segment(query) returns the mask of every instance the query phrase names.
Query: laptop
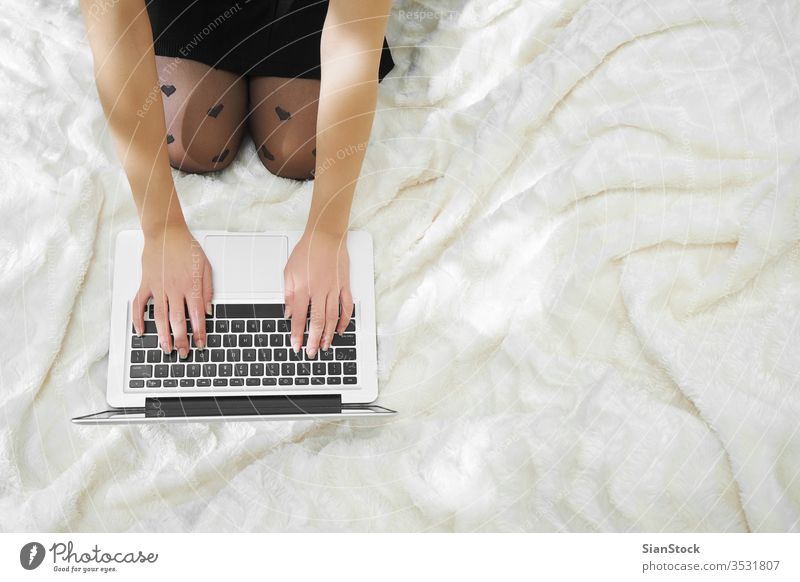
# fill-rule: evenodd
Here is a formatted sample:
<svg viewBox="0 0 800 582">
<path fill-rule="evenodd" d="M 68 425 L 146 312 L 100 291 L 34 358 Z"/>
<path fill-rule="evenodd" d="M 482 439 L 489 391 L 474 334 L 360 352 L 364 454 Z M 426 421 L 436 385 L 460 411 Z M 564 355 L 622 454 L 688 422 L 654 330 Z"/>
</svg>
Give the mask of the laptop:
<svg viewBox="0 0 800 582">
<path fill-rule="evenodd" d="M 347 240 L 354 311 L 350 324 L 342 336 L 335 334 L 330 347 L 309 358 L 304 346 L 297 355 L 290 347 L 291 320 L 284 318 L 283 269 L 302 231 L 276 231 L 245 233 L 210 230 L 192 232 L 213 267 L 213 315 L 206 315 L 207 346 L 201 351 L 194 344 L 188 318 L 189 355 L 181 360 L 176 350 L 164 354 L 158 341 L 151 298 L 144 311 L 145 333 L 137 337 L 132 324 L 132 303 L 140 281 L 143 234 L 141 230 L 123 230 L 116 236 L 110 331 L 106 409 L 71 419 L 78 424 L 333 419 L 395 415 L 396 411 L 374 404 L 378 396 L 373 251 L 371 234 L 364 231 L 349 231 Z"/>
</svg>

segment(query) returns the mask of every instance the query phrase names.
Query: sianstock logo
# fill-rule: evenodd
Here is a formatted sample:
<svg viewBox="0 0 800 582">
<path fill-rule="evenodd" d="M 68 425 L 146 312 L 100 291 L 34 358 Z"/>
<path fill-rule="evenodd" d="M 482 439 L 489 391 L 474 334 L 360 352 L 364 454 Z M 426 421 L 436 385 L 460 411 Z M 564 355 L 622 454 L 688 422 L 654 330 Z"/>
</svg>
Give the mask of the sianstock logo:
<svg viewBox="0 0 800 582">
<path fill-rule="evenodd" d="M 40 566 L 45 557 L 45 548 L 41 543 L 35 542 L 29 542 L 23 546 L 20 552 L 20 562 L 23 568 L 27 570 L 33 570 Z"/>
</svg>

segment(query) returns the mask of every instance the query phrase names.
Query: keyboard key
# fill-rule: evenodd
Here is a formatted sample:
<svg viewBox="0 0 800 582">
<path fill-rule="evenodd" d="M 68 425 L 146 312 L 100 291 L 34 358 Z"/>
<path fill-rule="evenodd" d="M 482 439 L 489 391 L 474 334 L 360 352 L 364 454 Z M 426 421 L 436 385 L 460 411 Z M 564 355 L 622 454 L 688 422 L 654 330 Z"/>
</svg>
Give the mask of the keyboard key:
<svg viewBox="0 0 800 582">
<path fill-rule="evenodd" d="M 223 347 L 237 347 L 237 336 L 233 334 L 228 334 L 223 336 Z"/>
<path fill-rule="evenodd" d="M 246 378 L 245 383 L 248 386 L 256 386 L 261 384 L 259 383 L 261 383 L 259 378 L 254 378 L 250 377 L 252 378 Z"/>
<path fill-rule="evenodd" d="M 356 331 L 356 324 L 355 320 L 351 319 L 348 323 L 347 328 L 346 326 L 345 332 L 352 332 Z"/>
<path fill-rule="evenodd" d="M 356 360 L 356 350 L 353 348 L 335 348 L 335 360 Z"/>
<path fill-rule="evenodd" d="M 286 333 L 291 331 L 291 320 L 280 319 L 277 323 L 277 331 L 281 333 Z"/>
<path fill-rule="evenodd" d="M 187 367 L 187 376 L 192 378 L 201 376 L 201 364 L 188 364 Z"/>
<path fill-rule="evenodd" d="M 243 377 L 248 375 L 248 371 L 249 369 L 248 364 L 243 363 L 239 363 L 234 365 L 234 372 L 235 376 Z"/>
<path fill-rule="evenodd" d="M 289 361 L 301 361 L 302 359 L 303 350 L 301 349 L 300 353 L 295 353 L 293 349 L 288 349 L 288 353 Z"/>
<path fill-rule="evenodd" d="M 309 383 L 309 378 L 307 377 L 297 377 L 293 380 L 295 381 L 295 385 L 308 385 Z"/>
<path fill-rule="evenodd" d="M 140 388 L 144 387 L 145 383 L 145 381 L 141 379 L 133 379 L 129 381 L 129 387 L 132 388 Z"/>
<path fill-rule="evenodd" d="M 226 378 L 214 378 L 213 381 L 213 386 L 216 387 L 223 387 L 228 385 L 228 379 Z"/>
<path fill-rule="evenodd" d="M 170 388 L 179 386 L 178 385 L 178 380 L 176 379 L 164 379 L 163 381 L 163 385 L 165 388 L 170 387 Z"/>
<path fill-rule="evenodd" d="M 340 362 L 329 362 L 327 366 L 328 370 L 327 370 L 329 375 L 341 375 L 341 371 L 342 367 Z"/>
<path fill-rule="evenodd" d="M 254 338 L 255 346 L 260 347 L 265 347 L 269 346 L 269 334 L 256 334 Z"/>
<path fill-rule="evenodd" d="M 291 363 L 285 363 L 281 365 L 281 375 L 286 376 L 293 376 L 295 373 L 295 364 Z"/>
<path fill-rule="evenodd" d="M 210 320 L 207 317 L 205 325 L 206 333 L 210 333 L 214 331 L 214 322 Z"/>
<path fill-rule="evenodd" d="M 288 356 L 287 355 L 287 348 L 277 348 L 273 350 L 273 357 L 275 361 L 286 361 Z"/>
<path fill-rule="evenodd" d="M 333 346 L 356 346 L 356 338 L 355 334 L 346 333 L 341 336 L 334 334 L 331 344 Z"/>
<path fill-rule="evenodd" d="M 207 387 L 211 386 L 211 379 L 205 378 L 199 378 L 201 379 L 197 379 L 196 383 L 198 387 Z"/>
<path fill-rule="evenodd" d="M 147 316 L 150 320 L 154 319 L 154 306 L 153 304 L 149 304 L 147 309 L 146 312 L 146 318 Z"/>
<path fill-rule="evenodd" d="M 131 363 L 144 363 L 145 359 L 145 350 L 133 350 L 131 353 L 131 357 L 130 359 Z"/>
<path fill-rule="evenodd" d="M 326 361 L 333 360 L 334 358 L 334 351 L 331 347 L 327 350 L 319 350 L 319 354 L 320 360 Z"/>
<path fill-rule="evenodd" d="M 321 362 L 317 363 L 312 364 L 312 370 L 314 375 L 325 375 L 326 373 L 326 364 Z"/>
<path fill-rule="evenodd" d="M 222 336 L 218 334 L 209 334 L 206 338 L 206 343 L 207 347 L 212 348 L 221 346 Z"/>
<path fill-rule="evenodd" d="M 152 377 L 153 371 L 153 366 L 148 364 L 142 364 L 138 365 L 130 365 L 130 378 L 148 378 Z"/>
<path fill-rule="evenodd" d="M 266 363 L 265 366 L 265 374 L 268 376 L 276 376 L 280 375 L 280 365 L 276 363 Z"/>
<path fill-rule="evenodd" d="M 193 351 L 189 350 L 185 358 L 178 358 L 178 361 L 187 363 L 193 361 Z"/>
<path fill-rule="evenodd" d="M 262 385 L 269 386 L 273 386 L 277 384 L 277 379 L 273 377 L 265 377 L 261 379 L 262 383 Z"/>
<path fill-rule="evenodd" d="M 238 319 L 231 322 L 231 331 L 236 333 L 240 333 L 245 331 L 245 323 L 242 319 Z"/>
<path fill-rule="evenodd" d="M 231 378 L 230 381 L 230 385 L 233 386 L 243 386 L 244 382 L 243 378 L 237 377 L 239 378 Z"/>
<path fill-rule="evenodd" d="M 237 349 L 228 349 L 226 353 L 226 361 L 231 362 L 237 362 L 241 361 L 241 350 Z"/>
<path fill-rule="evenodd" d="M 167 363 L 174 363 L 178 361 L 178 355 L 177 351 L 173 349 L 172 351 L 167 353 L 163 353 L 162 358 L 162 362 Z"/>
<path fill-rule="evenodd" d="M 282 377 L 280 378 L 279 379 L 279 385 L 292 385 L 293 383 L 293 378 L 287 377 Z"/>
<path fill-rule="evenodd" d="M 225 351 L 222 349 L 211 349 L 211 362 L 221 362 L 225 361 Z"/>
<path fill-rule="evenodd" d="M 195 380 L 191 378 L 184 378 L 179 381 L 180 388 L 181 387 L 194 387 L 195 385 Z"/>
<path fill-rule="evenodd" d="M 169 376 L 169 366 L 165 364 L 160 364 L 155 366 L 155 378 L 165 378 Z"/>
<path fill-rule="evenodd" d="M 154 349 L 152 350 L 147 350 L 146 358 L 148 363 L 161 363 L 161 350 Z"/>
<path fill-rule="evenodd" d="M 349 361 L 343 363 L 343 373 L 346 375 L 357 375 L 357 363 Z"/>
<path fill-rule="evenodd" d="M 279 318 L 283 317 L 284 304 L 216 304 L 216 310 L 215 317 L 220 318 L 259 318 Z"/>
<path fill-rule="evenodd" d="M 261 331 L 260 330 L 260 324 L 258 320 L 248 320 L 246 323 L 246 331 L 252 333 Z"/>
<path fill-rule="evenodd" d="M 313 385 L 320 385 L 325 384 L 325 378 L 323 377 L 312 377 L 310 383 Z"/>
<path fill-rule="evenodd" d="M 249 372 L 251 376 L 262 376 L 264 373 L 264 365 L 260 363 L 255 363 L 251 364 L 250 363 Z"/>
<path fill-rule="evenodd" d="M 185 364 L 172 364 L 170 368 L 170 373 L 171 377 L 179 378 L 184 377 L 185 373 Z"/>
<path fill-rule="evenodd" d="M 157 347 L 158 343 L 158 339 L 156 335 L 146 335 L 139 337 L 134 335 L 132 336 L 131 345 L 132 348 L 153 348 Z"/>
<path fill-rule="evenodd" d="M 201 350 L 195 350 L 195 361 L 200 363 L 204 362 L 208 362 L 210 357 L 210 351 L 206 349 Z"/>
<path fill-rule="evenodd" d="M 245 349 L 243 350 L 242 351 L 242 360 L 246 362 L 256 361 L 256 350 L 254 349 Z"/>
<path fill-rule="evenodd" d="M 229 321 L 225 320 L 217 320 L 215 323 L 215 331 L 218 333 L 229 333 L 230 330 Z"/>
<path fill-rule="evenodd" d="M 157 327 L 155 321 L 151 321 L 145 320 L 144 323 L 144 333 L 147 334 L 157 334 Z"/>
<path fill-rule="evenodd" d="M 343 379 L 343 383 L 346 384 L 356 384 L 358 379 L 354 376 L 345 376 Z"/>
<path fill-rule="evenodd" d="M 276 320 L 262 320 L 261 331 L 268 333 L 276 331 Z"/>
<path fill-rule="evenodd" d="M 275 334 L 271 335 L 270 336 L 270 346 L 273 347 L 279 347 L 283 346 L 283 335 Z"/>
<path fill-rule="evenodd" d="M 158 379 L 149 379 L 145 382 L 147 382 L 147 388 L 160 388 L 162 384 L 162 380 Z"/>
<path fill-rule="evenodd" d="M 238 336 L 238 343 L 239 347 L 251 347 L 253 344 L 253 336 L 250 334 L 243 334 Z"/>
<path fill-rule="evenodd" d="M 209 377 L 213 377 L 217 375 L 217 364 L 203 364 L 202 368 L 203 376 Z"/>
<path fill-rule="evenodd" d="M 272 361 L 272 350 L 268 348 L 261 348 L 257 350 L 257 357 L 258 361 Z"/>
<path fill-rule="evenodd" d="M 326 383 L 329 385 L 337 385 L 341 384 L 341 378 L 331 376 L 326 378 Z"/>
<path fill-rule="evenodd" d="M 223 377 L 230 377 L 233 372 L 232 364 L 225 363 L 223 364 L 219 364 L 218 369 L 219 375 Z"/>
<path fill-rule="evenodd" d="M 311 371 L 311 365 L 308 363 L 303 362 L 297 364 L 297 374 L 306 376 L 310 375 Z"/>
</svg>

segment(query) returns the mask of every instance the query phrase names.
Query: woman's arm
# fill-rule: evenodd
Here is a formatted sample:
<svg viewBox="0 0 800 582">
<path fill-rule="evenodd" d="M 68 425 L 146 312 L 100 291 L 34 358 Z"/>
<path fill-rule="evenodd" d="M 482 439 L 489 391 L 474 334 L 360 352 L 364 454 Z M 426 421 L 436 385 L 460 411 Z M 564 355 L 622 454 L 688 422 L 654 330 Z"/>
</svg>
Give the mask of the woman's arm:
<svg viewBox="0 0 800 582">
<path fill-rule="evenodd" d="M 350 0 L 330 0 L 321 40 L 321 81 L 317 123 L 315 180 L 311 206 L 304 234 L 291 256 L 285 272 L 287 313 L 292 317 L 292 347 L 297 349 L 301 346 L 309 300 L 311 304 L 311 321 L 306 349 L 312 358 L 319 346 L 326 350 L 330 345 L 334 332 L 342 333 L 348 324 L 353 305 L 349 284 L 349 271 L 346 238 L 353 195 L 361 169 L 373 122 L 378 89 L 378 73 L 386 26 L 391 8 L 391 0 L 354 1 Z M 339 319 L 339 304 L 343 311 Z"/>
<path fill-rule="evenodd" d="M 321 46 L 321 80 L 316 139 L 317 158 L 313 199 L 308 220 L 308 229 L 341 234 L 347 230 L 351 203 L 373 123 L 378 90 L 378 72 L 386 26 L 392 2 L 388 0 L 371 0 L 366 2 L 347 0 L 330 0 L 328 14 L 323 28 Z"/>
<path fill-rule="evenodd" d="M 166 129 L 153 49 L 153 39 L 144 0 L 122 0 L 112 3 L 101 0 L 80 0 L 93 57 L 95 78 L 100 101 L 106 115 L 118 154 L 127 175 L 144 231 L 153 231 L 167 224 L 186 225 L 175 189 L 165 143 Z"/>
<path fill-rule="evenodd" d="M 133 317 L 136 330 L 143 330 L 143 307 L 151 295 L 154 299 L 156 324 L 162 348 L 171 352 L 170 326 L 174 337 L 174 346 L 182 355 L 189 347 L 185 324 L 184 301 L 188 306 L 196 343 L 201 347 L 205 338 L 204 312 L 211 297 L 210 267 L 201 248 L 192 237 L 186 225 L 173 180 L 166 145 L 166 129 L 153 47 L 152 32 L 144 0 L 80 0 L 93 57 L 94 71 L 100 101 L 106 115 L 117 152 L 126 173 L 144 232 L 145 242 L 142 258 L 142 282 L 134 300 Z"/>
</svg>

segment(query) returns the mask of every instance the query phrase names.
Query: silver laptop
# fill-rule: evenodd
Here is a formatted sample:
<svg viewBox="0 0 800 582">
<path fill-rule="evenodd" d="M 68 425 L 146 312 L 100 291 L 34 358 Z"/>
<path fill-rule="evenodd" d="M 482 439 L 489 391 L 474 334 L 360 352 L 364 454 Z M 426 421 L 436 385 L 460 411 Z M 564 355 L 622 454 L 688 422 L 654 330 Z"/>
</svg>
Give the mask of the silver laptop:
<svg viewBox="0 0 800 582">
<path fill-rule="evenodd" d="M 348 232 L 351 289 L 355 305 L 352 320 L 343 336 L 334 335 L 331 347 L 309 358 L 304 346 L 298 355 L 290 347 L 291 320 L 284 318 L 283 269 L 301 231 L 243 233 L 209 230 L 192 232 L 211 263 L 213 274 L 213 314 L 206 317 L 207 344 L 204 350 L 197 349 L 192 340 L 191 323 L 187 320 L 191 348 L 187 357 L 181 360 L 176 351 L 164 354 L 158 341 L 151 299 L 145 310 L 145 334 L 136 336 L 132 322 L 132 301 L 139 284 L 143 238 L 141 230 L 124 230 L 116 236 L 106 409 L 71 419 L 78 424 L 95 424 L 328 418 L 333 419 L 397 414 L 374 403 L 378 396 L 373 254 L 371 234 L 363 231 Z"/>
</svg>

